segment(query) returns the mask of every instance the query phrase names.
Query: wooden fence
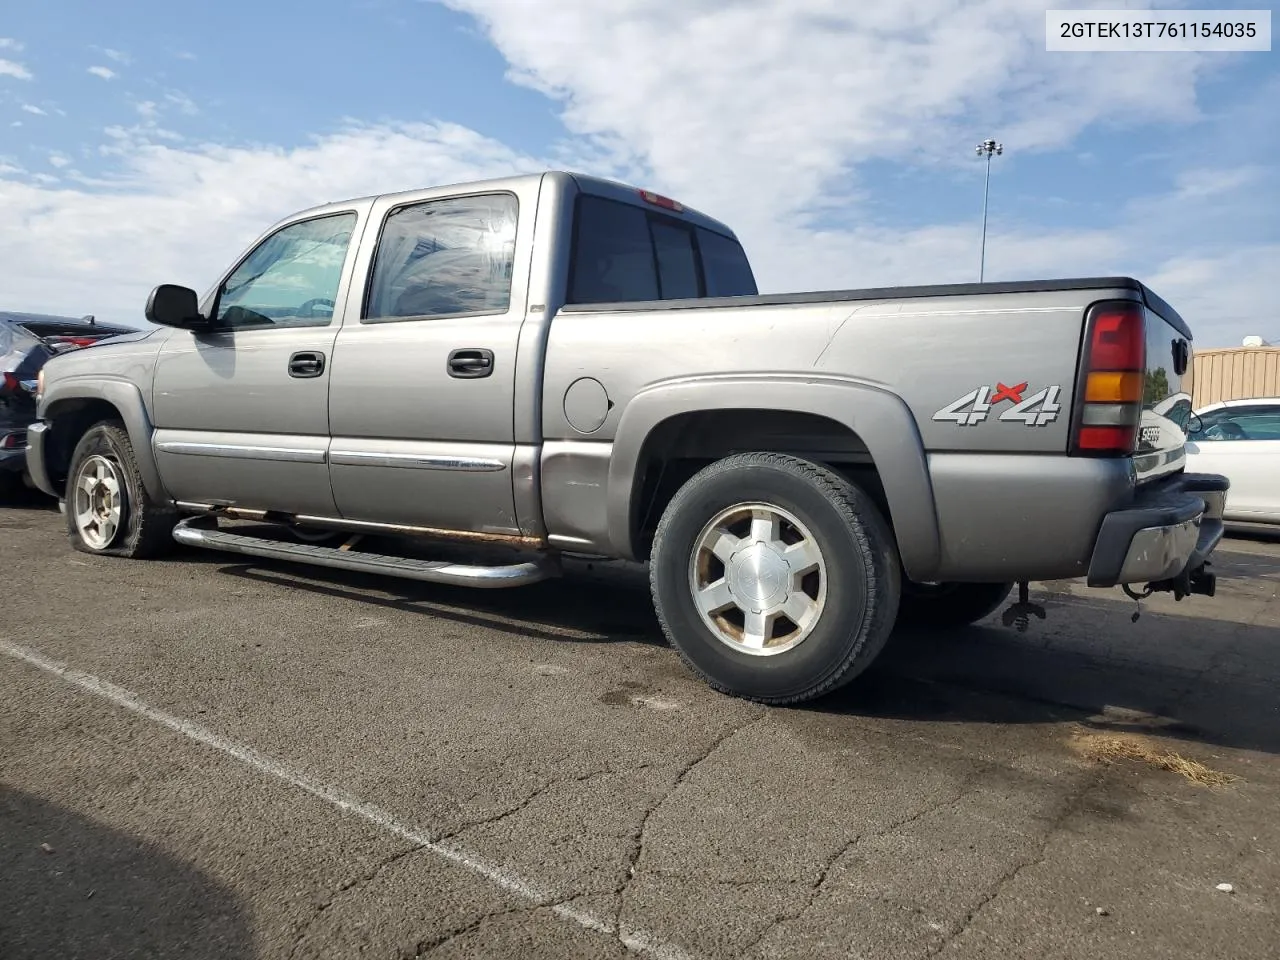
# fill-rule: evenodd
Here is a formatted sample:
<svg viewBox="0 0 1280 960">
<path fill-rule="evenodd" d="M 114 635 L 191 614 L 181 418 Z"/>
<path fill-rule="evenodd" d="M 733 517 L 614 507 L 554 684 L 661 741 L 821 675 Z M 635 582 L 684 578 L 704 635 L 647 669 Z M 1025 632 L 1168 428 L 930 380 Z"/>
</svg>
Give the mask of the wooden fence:
<svg viewBox="0 0 1280 960">
<path fill-rule="evenodd" d="M 1194 409 L 1223 400 L 1246 399 L 1261 397 L 1280 397 L 1280 347 L 1265 346 L 1261 347 L 1243 347 L 1195 351 L 1192 365 L 1190 390 Z"/>
</svg>

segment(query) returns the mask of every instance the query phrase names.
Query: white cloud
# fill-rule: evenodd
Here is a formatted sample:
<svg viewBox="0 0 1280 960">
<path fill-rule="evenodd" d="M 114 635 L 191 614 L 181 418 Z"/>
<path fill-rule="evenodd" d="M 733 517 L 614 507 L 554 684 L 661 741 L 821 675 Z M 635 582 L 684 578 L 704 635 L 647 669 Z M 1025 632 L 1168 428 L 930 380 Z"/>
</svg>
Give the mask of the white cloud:
<svg viewBox="0 0 1280 960">
<path fill-rule="evenodd" d="M 48 162 L 53 166 L 57 168 L 64 168 L 71 164 L 71 160 L 64 155 L 59 153 L 51 153 L 48 158 Z"/>
<path fill-rule="evenodd" d="M 102 48 L 102 53 L 110 59 L 125 65 L 132 63 L 132 59 L 130 55 L 121 51 L 110 48 Z"/>
<path fill-rule="evenodd" d="M 1266 172 L 1260 167 L 1238 167 L 1232 168 L 1215 167 L 1186 170 L 1178 178 L 1177 200 L 1199 199 L 1233 193 L 1265 178 Z"/>
<path fill-rule="evenodd" d="M 828 184 L 862 161 L 881 158 L 939 160 L 975 136 L 970 125 L 975 114 L 1024 151 L 1063 146 L 1088 124 L 1101 120 L 1180 120 L 1195 116 L 1195 82 L 1207 61 L 1197 54 L 1168 58 L 1044 54 L 1044 4 L 1035 0 L 984 0 L 960 6 L 955 0 L 918 0 L 890 5 L 829 0 L 746 0 L 732 5 L 684 0 L 614 0 L 605 18 L 596 4 L 573 0 L 441 0 L 447 5 L 479 17 L 491 38 L 512 64 L 511 79 L 564 102 L 566 123 L 578 134 L 617 136 L 654 172 L 659 184 L 707 205 L 734 201 L 750 185 L 770 215 L 804 210 Z M 733 156 L 732 173 L 724 171 L 726 156 Z"/>
<path fill-rule="evenodd" d="M 27 68 L 18 62 L 3 58 L 0 58 L 0 76 L 7 76 L 22 80 L 31 80 L 34 76 Z"/>
<path fill-rule="evenodd" d="M 562 165 L 618 177 L 667 192 L 732 224 L 744 240 L 765 289 L 821 288 L 975 280 L 978 221 L 903 228 L 878 220 L 859 172 L 864 162 L 882 160 L 939 168 L 970 160 L 971 143 L 991 132 L 1026 154 L 1063 147 L 1079 154 L 1078 134 L 1113 123 L 1182 123 L 1199 117 L 1195 86 L 1211 62 L 1201 56 L 1153 57 L 1045 56 L 1043 8 L 1025 0 L 916 0 L 890 8 L 832 0 L 716 4 L 706 0 L 617 0 L 605 18 L 586 0 L 446 0 L 449 6 L 478 15 L 521 83 L 555 97 L 574 136 L 546 157 L 532 158 L 470 130 L 445 124 L 352 125 L 303 147 L 191 145 L 157 124 L 156 113 L 196 109 L 176 90 L 140 107 L 141 126 L 109 128 L 101 153 L 111 169 L 93 179 L 69 172 L 56 189 L 14 170 L 0 179 L 0 207 L 15 213 L 0 222 L 0 258 L 14 280 L 8 294 L 32 309 L 93 311 L 104 317 L 137 321 L 146 292 L 157 281 L 203 286 L 265 225 L 294 209 L 349 196 Z M 1237 326 L 1252 327 L 1275 300 L 1264 284 L 1277 239 L 1260 224 L 1259 184 L 1276 181 L 1275 170 L 1201 168 L 1203 157 L 1179 181 L 1118 208 L 1092 229 L 1058 229 L 1007 217 L 992 224 L 988 245 L 989 278 L 1129 273 L 1149 281 L 1197 326 L 1199 342 L 1238 342 Z M 1209 222 L 1224 225 L 1213 239 L 1199 228 Z"/>
<path fill-rule="evenodd" d="M 76 313 L 93 312 L 103 318 L 138 323 L 148 290 L 158 282 L 180 282 L 203 290 L 222 267 L 271 222 L 293 211 L 322 202 L 388 190 L 538 170 L 543 164 L 467 129 L 447 124 L 411 124 L 396 126 L 355 126 L 297 149 L 206 146 L 182 148 L 154 141 L 147 130 L 114 129 L 117 171 L 92 183 L 75 177 L 58 187 L 32 182 L 17 165 L 0 166 L 0 262 L 5 264 L 5 300 L 12 307 Z"/>
<path fill-rule="evenodd" d="M 1224 62 L 1206 54 L 1169 57 L 1045 54 L 1043 3 L 1035 0 L 911 0 L 891 5 L 828 0 L 742 0 L 734 4 L 687 0 L 614 0 L 606 17 L 585 0 L 436 0 L 475 17 L 511 65 L 509 78 L 561 102 L 566 126 L 600 146 L 611 168 L 734 224 L 756 262 L 763 288 L 786 289 L 976 279 L 978 223 L 902 229 L 881 223 L 860 175 L 861 164 L 884 160 L 920 168 L 954 167 L 970 159 L 970 144 L 993 132 L 1023 156 L 1074 147 L 1084 131 L 1103 138 L 1111 125 L 1188 124 L 1202 119 L 1196 85 Z M 1280 170 L 1190 170 L 1171 192 L 1152 184 L 1149 198 L 1116 209 L 1093 230 L 1060 230 L 1026 222 L 994 223 L 987 247 L 989 279 L 1092 273 L 1124 273 L 1165 278 L 1173 292 L 1189 290 L 1171 264 L 1189 256 L 1223 271 L 1262 250 L 1222 210 L 1246 211 L 1261 177 L 1280 181 Z M 1215 283 L 1236 288 L 1238 309 L 1268 310 L 1275 301 L 1252 282 L 1224 272 Z M 1208 336 L 1226 335 L 1227 319 L 1195 298 L 1186 313 Z M 1274 121 L 1273 97 L 1257 108 L 1257 124 Z M 1212 238 L 1199 229 L 1205 219 L 1222 227 Z"/>
<path fill-rule="evenodd" d="M 47 116 L 47 112 L 39 106 L 24 103 L 21 107 L 22 110 L 27 113 L 39 116 Z"/>
<path fill-rule="evenodd" d="M 105 80 L 111 80 L 117 76 L 116 72 L 107 67 L 96 65 L 88 68 L 87 72 Z"/>
<path fill-rule="evenodd" d="M 16 128 L 23 126 L 23 122 L 19 120 L 15 120 L 10 123 L 10 126 Z"/>
<path fill-rule="evenodd" d="M 189 116 L 198 114 L 200 112 L 198 107 L 194 101 L 186 94 L 179 91 L 167 91 L 165 94 L 166 101 L 175 107 L 182 113 Z"/>
<path fill-rule="evenodd" d="M 58 189 L 23 181 L 16 166 L 0 178 L 0 206 L 10 213 L 0 225 L 0 261 L 9 266 L 8 298 L 32 309 L 93 310 L 101 316 L 136 321 L 147 290 L 157 282 L 174 281 L 203 289 L 221 267 L 270 222 L 299 208 L 351 196 L 542 169 L 551 161 L 522 154 L 465 128 L 444 124 L 409 124 L 394 126 L 355 126 L 294 150 L 269 147 L 176 146 L 156 140 L 153 128 L 110 128 L 111 155 L 120 164 L 115 174 L 92 181 L 75 174 Z M 763 280 L 773 289 L 968 281 L 976 277 L 977 224 L 943 225 L 903 231 L 882 227 L 819 231 L 783 222 L 762 224 L 735 217 L 733 210 L 708 210 L 739 227 Z M 1190 259 L 1169 254 L 1176 244 L 1152 261 L 1150 283 L 1184 311 L 1203 334 L 1216 330 L 1215 342 L 1232 342 L 1258 324 L 1250 306 L 1266 296 L 1270 273 L 1262 267 L 1280 251 L 1277 244 Z M 1142 209 L 1136 209 L 1114 229 L 1050 230 L 1033 226 L 991 230 L 987 266 L 1006 278 L 1121 272 L 1150 246 Z M 60 169 L 70 162 L 55 154 L 49 161 Z M 1223 200 L 1217 194 L 1204 200 L 1205 209 Z M 1158 208 L 1167 198 L 1148 198 L 1147 205 Z M 1223 277 L 1234 279 L 1224 300 Z M 1195 207 L 1184 214 L 1192 221 L 1201 214 Z"/>
<path fill-rule="evenodd" d="M 159 105 L 154 101 L 143 101 L 135 104 L 136 111 L 143 117 L 149 119 L 155 119 L 159 114 Z"/>
<path fill-rule="evenodd" d="M 10 50 L 16 53 L 20 53 L 24 48 L 24 44 L 13 38 L 0 37 L 0 49 Z"/>
</svg>

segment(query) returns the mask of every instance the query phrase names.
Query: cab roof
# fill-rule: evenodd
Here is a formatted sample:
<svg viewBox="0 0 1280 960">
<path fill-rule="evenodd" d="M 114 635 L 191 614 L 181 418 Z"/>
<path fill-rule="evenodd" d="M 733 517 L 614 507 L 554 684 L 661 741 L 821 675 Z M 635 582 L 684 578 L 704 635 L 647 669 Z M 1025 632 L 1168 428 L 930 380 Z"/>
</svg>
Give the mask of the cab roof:
<svg viewBox="0 0 1280 960">
<path fill-rule="evenodd" d="M 736 235 L 728 225 L 698 210 L 645 189 L 609 179 L 561 170 L 546 170 L 541 172 L 445 184 L 433 184 L 399 191 L 355 197 L 320 204 L 299 213 L 307 213 L 347 203 L 369 202 L 375 200 L 412 200 L 426 190 L 456 189 L 467 192 L 513 190 L 532 187 L 549 179 L 559 183 L 562 187 L 641 206 L 651 205 L 667 214 L 735 239 Z"/>
</svg>

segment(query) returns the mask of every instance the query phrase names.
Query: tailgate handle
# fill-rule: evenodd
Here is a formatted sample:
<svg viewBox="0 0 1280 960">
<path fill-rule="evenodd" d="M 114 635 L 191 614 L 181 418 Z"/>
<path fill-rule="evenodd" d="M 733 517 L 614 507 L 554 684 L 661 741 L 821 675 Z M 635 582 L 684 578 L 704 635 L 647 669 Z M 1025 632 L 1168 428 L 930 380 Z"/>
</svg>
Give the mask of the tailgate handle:
<svg viewBox="0 0 1280 960">
<path fill-rule="evenodd" d="M 448 357 L 448 369 L 450 377 L 461 378 L 475 378 L 486 377 L 492 374 L 494 366 L 494 354 L 492 350 L 485 348 L 464 348 L 453 350 Z"/>
<path fill-rule="evenodd" d="M 1185 339 L 1179 338 L 1173 341 L 1173 353 L 1174 371 L 1176 375 L 1181 376 L 1186 373 L 1189 365 L 1190 357 L 1190 349 L 1189 344 Z"/>
<path fill-rule="evenodd" d="M 302 351 L 293 354 L 289 359 L 288 368 L 289 376 L 297 378 L 312 378 L 320 376 L 324 369 L 324 354 L 317 351 Z"/>
</svg>

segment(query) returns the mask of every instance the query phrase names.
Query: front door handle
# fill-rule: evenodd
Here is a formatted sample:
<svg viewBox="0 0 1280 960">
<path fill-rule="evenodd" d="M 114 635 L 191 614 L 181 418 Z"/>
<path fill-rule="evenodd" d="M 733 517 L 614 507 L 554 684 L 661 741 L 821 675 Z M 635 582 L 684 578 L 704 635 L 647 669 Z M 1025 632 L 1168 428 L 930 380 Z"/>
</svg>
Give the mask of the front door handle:
<svg viewBox="0 0 1280 960">
<path fill-rule="evenodd" d="M 320 376 L 324 369 L 324 354 L 317 351 L 302 351 L 293 354 L 289 359 L 288 368 L 289 376 L 297 378 L 312 378 Z"/>
<path fill-rule="evenodd" d="M 448 357 L 448 372 L 451 377 L 460 378 L 477 378 L 486 377 L 492 374 L 495 362 L 493 350 L 485 348 L 462 348 L 451 351 Z"/>
</svg>

